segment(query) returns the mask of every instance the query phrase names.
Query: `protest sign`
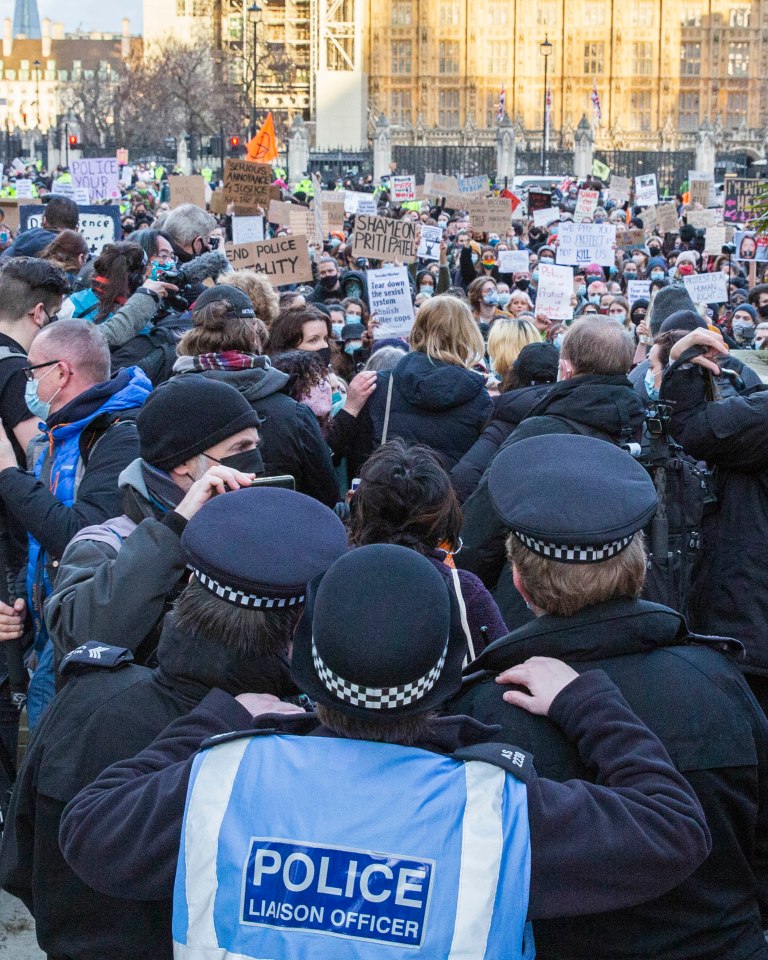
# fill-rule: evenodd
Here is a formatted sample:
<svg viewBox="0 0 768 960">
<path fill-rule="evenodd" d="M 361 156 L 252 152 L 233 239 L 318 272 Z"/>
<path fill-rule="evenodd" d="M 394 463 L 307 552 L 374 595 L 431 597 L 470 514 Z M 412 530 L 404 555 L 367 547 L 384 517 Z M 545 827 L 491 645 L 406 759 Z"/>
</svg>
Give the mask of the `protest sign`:
<svg viewBox="0 0 768 960">
<path fill-rule="evenodd" d="M 343 229 L 345 215 L 344 210 L 344 202 L 330 202 L 324 201 L 322 209 L 323 227 L 323 234 L 326 235 L 334 231 L 339 231 Z"/>
<path fill-rule="evenodd" d="M 14 158 L 11 162 L 13 169 L 19 173 L 24 173 L 26 167 L 24 163 L 18 158 Z"/>
<path fill-rule="evenodd" d="M 629 280 L 627 283 L 627 295 L 630 308 L 639 299 L 650 299 L 650 290 L 651 280 Z"/>
<path fill-rule="evenodd" d="M 533 211 L 533 218 L 534 226 L 539 227 L 545 227 L 554 222 L 560 220 L 560 210 L 556 207 L 549 207 Z"/>
<path fill-rule="evenodd" d="M 707 209 L 708 210 L 689 210 L 686 214 L 687 223 L 691 226 L 697 229 L 705 229 L 716 225 L 716 211 Z"/>
<path fill-rule="evenodd" d="M 472 177 L 462 177 L 458 178 L 458 193 L 463 196 L 472 195 L 482 196 L 488 193 L 490 189 L 490 184 L 487 176 L 474 176 Z"/>
<path fill-rule="evenodd" d="M 610 196 L 617 204 L 622 204 L 628 201 L 630 197 L 631 179 L 627 177 L 621 177 L 614 174 L 611 177 L 608 192 Z"/>
<path fill-rule="evenodd" d="M 203 177 L 199 175 L 187 176 L 178 175 L 169 177 L 170 197 L 170 205 L 172 209 L 183 204 L 191 204 L 205 209 L 205 197 L 206 183 Z"/>
<path fill-rule="evenodd" d="M 73 184 L 75 188 L 83 187 L 87 189 L 92 201 L 112 200 L 120 198 L 120 189 L 119 185 L 120 169 L 116 157 L 107 157 L 103 158 L 92 158 L 74 159 L 70 161 L 70 170 Z"/>
<path fill-rule="evenodd" d="M 644 226 L 645 231 L 650 234 L 655 230 L 658 224 L 656 211 L 657 207 L 655 205 L 644 208 L 641 212 L 640 217 Z"/>
<path fill-rule="evenodd" d="M 674 234 L 679 232 L 679 221 L 676 207 L 674 203 L 662 203 L 657 206 L 655 210 L 657 227 L 662 234 L 670 233 Z"/>
<path fill-rule="evenodd" d="M 399 260 L 406 263 L 414 262 L 417 257 L 417 251 L 419 243 L 420 224 L 409 220 L 399 221 L 388 218 L 358 214 L 355 223 L 352 252 L 354 257 L 370 257 L 385 261 Z"/>
<path fill-rule="evenodd" d="M 261 207 L 268 208 L 270 200 L 270 188 L 272 181 L 272 165 L 249 161 L 227 158 L 224 167 L 224 193 L 226 200 L 244 208 L 244 212 L 248 212 L 247 208 Z"/>
<path fill-rule="evenodd" d="M 425 197 L 446 197 L 450 195 L 455 195 L 459 193 L 457 178 L 453 176 L 447 176 L 431 173 L 425 173 L 424 193 Z"/>
<path fill-rule="evenodd" d="M 116 205 L 100 205 L 79 208 L 78 230 L 87 242 L 91 254 L 97 257 L 105 244 L 117 242 L 121 235 L 120 208 Z M 19 233 L 42 226 L 42 218 L 45 208 L 40 205 L 25 205 L 20 207 L 20 224 Z"/>
<path fill-rule="evenodd" d="M 713 175 L 694 175 L 692 173 L 689 177 L 689 188 L 690 202 L 699 204 L 705 209 L 709 206 L 711 192 L 714 181 Z"/>
<path fill-rule="evenodd" d="M 129 153 L 128 149 L 124 148 L 118 148 L 116 151 L 116 160 L 120 166 L 124 166 L 128 164 L 129 157 Z"/>
<path fill-rule="evenodd" d="M 345 191 L 344 206 L 345 213 L 352 214 L 356 214 L 360 213 L 370 215 L 375 215 L 377 211 L 377 205 L 375 200 L 371 194 L 362 193 L 350 191 Z"/>
<path fill-rule="evenodd" d="M 323 219 L 322 179 L 320 174 L 316 172 L 311 175 L 313 187 L 313 199 L 310 205 L 314 216 L 314 238 L 317 242 L 324 236 Z"/>
<path fill-rule="evenodd" d="M 303 206 L 297 205 L 292 205 L 289 214 L 289 225 L 292 235 L 302 235 L 307 238 L 308 242 L 316 243 L 319 239 L 316 234 L 316 221 L 314 212 Z"/>
<path fill-rule="evenodd" d="M 438 260 L 440 255 L 440 245 L 442 241 L 443 233 L 443 228 L 438 226 L 428 225 L 423 225 L 421 231 L 420 243 L 417 252 L 418 259 L 433 260 Z"/>
<path fill-rule="evenodd" d="M 528 190 L 527 203 L 528 214 L 531 215 L 537 210 L 547 209 L 551 208 L 552 193 L 548 191 L 542 191 L 532 189 Z"/>
<path fill-rule="evenodd" d="M 20 198 L 27 199 L 33 197 L 33 184 L 31 180 L 22 178 L 15 181 L 15 186 L 16 196 Z"/>
<path fill-rule="evenodd" d="M 333 202 L 344 203 L 346 191 L 342 190 L 321 190 L 321 198 L 323 203 Z"/>
<path fill-rule="evenodd" d="M 306 238 L 299 236 L 282 237 L 241 245 L 225 244 L 225 252 L 230 263 L 235 270 L 244 269 L 252 269 L 265 275 L 274 286 L 312 281 L 312 272 Z"/>
<path fill-rule="evenodd" d="M 764 190 L 764 181 L 757 179 L 741 179 L 726 175 L 724 182 L 724 223 L 748 223 L 753 217 L 752 208 L 756 200 Z"/>
<path fill-rule="evenodd" d="M 228 203 L 225 197 L 223 189 L 213 191 L 210 202 L 210 212 L 217 215 L 226 215 L 228 211 Z"/>
<path fill-rule="evenodd" d="M 26 205 L 36 205 L 38 201 L 34 198 L 17 198 L 19 197 L 7 198 L 3 197 L 0 204 L 5 214 L 4 226 L 8 228 L 15 234 L 20 229 L 20 207 Z"/>
<path fill-rule="evenodd" d="M 269 205 L 267 217 L 268 222 L 284 226 L 290 225 L 290 210 L 294 205 L 290 203 L 281 201 L 271 200 Z"/>
<path fill-rule="evenodd" d="M 498 257 L 498 265 L 499 273 L 508 274 L 523 272 L 529 272 L 530 268 L 529 263 L 529 256 L 527 251 L 509 250 L 499 252 Z"/>
<path fill-rule="evenodd" d="M 90 204 L 90 196 L 87 188 L 81 187 L 73 189 L 72 198 L 79 206 L 86 206 Z"/>
<path fill-rule="evenodd" d="M 381 269 L 368 271 L 367 276 L 371 314 L 375 313 L 378 323 L 375 328 L 374 339 L 381 339 L 392 337 L 407 337 L 414 322 L 414 315 L 407 269 L 402 266 L 390 266 Z"/>
<path fill-rule="evenodd" d="M 467 200 L 466 207 L 474 230 L 506 236 L 511 227 L 511 205 L 509 200 L 505 198 L 473 197 Z"/>
<path fill-rule="evenodd" d="M 416 185 L 414 176 L 402 176 L 392 176 L 391 181 L 392 192 L 391 194 L 393 201 L 400 203 L 410 201 L 415 199 L 415 191 Z"/>
<path fill-rule="evenodd" d="M 536 313 L 545 315 L 548 319 L 571 319 L 573 315 L 572 299 L 573 295 L 573 268 L 566 266 L 556 266 L 542 260 L 539 264 L 539 278 L 536 297 Z"/>
<path fill-rule="evenodd" d="M 722 303 L 728 300 L 725 278 L 721 271 L 714 273 L 695 274 L 683 277 L 684 284 L 694 303 Z"/>
<path fill-rule="evenodd" d="M 599 191 L 581 189 L 578 193 L 574 217 L 576 221 L 582 221 L 586 219 L 593 220 L 599 201 Z"/>
<path fill-rule="evenodd" d="M 559 242 L 557 250 L 557 264 L 576 265 L 590 263 L 596 263 L 606 267 L 615 263 L 616 228 L 614 224 L 583 224 L 567 221 L 561 224 L 558 233 Z"/>
<path fill-rule="evenodd" d="M 629 251 L 645 246 L 645 235 L 643 229 L 635 228 L 618 228 L 616 235 L 616 246 L 624 250 Z"/>
<path fill-rule="evenodd" d="M 635 176 L 635 201 L 638 206 L 653 206 L 658 204 L 657 177 L 655 173 L 652 173 Z"/>
<path fill-rule="evenodd" d="M 714 225 L 706 227 L 704 253 L 710 255 L 719 256 L 722 252 L 722 248 L 726 242 L 726 227 L 723 225 Z"/>
<path fill-rule="evenodd" d="M 264 221 L 262 216 L 233 216 L 231 221 L 232 227 L 232 237 L 234 245 L 250 244 L 264 239 Z"/>
<path fill-rule="evenodd" d="M 126 186 L 131 186 L 134 171 L 131 165 L 121 166 L 120 175 L 120 183 Z"/>
<path fill-rule="evenodd" d="M 762 262 L 768 261 L 768 237 L 758 237 L 752 232 L 738 231 L 734 233 L 733 241 L 736 251 L 733 258 L 738 261 L 749 261 L 754 260 Z"/>
</svg>

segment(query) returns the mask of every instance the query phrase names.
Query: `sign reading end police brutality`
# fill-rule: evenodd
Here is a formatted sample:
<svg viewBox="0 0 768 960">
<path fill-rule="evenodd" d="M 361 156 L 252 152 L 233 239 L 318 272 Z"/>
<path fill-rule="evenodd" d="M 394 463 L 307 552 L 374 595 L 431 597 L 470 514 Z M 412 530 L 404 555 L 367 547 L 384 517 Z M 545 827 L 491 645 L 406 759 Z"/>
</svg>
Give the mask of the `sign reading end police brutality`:
<svg viewBox="0 0 768 960">
<path fill-rule="evenodd" d="M 242 889 L 241 924 L 307 931 L 400 946 L 420 947 L 424 937 L 435 861 L 304 842 L 290 842 L 273 838 L 251 838 Z"/>
<path fill-rule="evenodd" d="M 385 261 L 415 262 L 420 238 L 420 225 L 409 220 L 400 221 L 388 218 L 358 214 L 355 221 L 352 253 L 354 257 L 368 257 Z"/>
<path fill-rule="evenodd" d="M 242 244 L 226 244 L 225 249 L 226 255 L 234 270 L 251 269 L 264 274 L 274 286 L 311 281 L 312 273 L 306 236 L 284 236 L 264 241 Z"/>
</svg>

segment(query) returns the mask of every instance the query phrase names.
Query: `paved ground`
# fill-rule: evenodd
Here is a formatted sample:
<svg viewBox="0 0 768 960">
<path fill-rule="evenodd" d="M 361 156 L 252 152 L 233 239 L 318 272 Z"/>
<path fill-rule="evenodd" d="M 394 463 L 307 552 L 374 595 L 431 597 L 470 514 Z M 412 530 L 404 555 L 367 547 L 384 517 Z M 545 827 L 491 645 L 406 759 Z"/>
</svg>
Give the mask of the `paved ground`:
<svg viewBox="0 0 768 960">
<path fill-rule="evenodd" d="M 24 906 L 20 901 L 3 891 L 0 895 L 0 958 L 7 960 L 45 960 L 45 955 L 39 950 L 34 932 L 34 921 Z"/>
</svg>

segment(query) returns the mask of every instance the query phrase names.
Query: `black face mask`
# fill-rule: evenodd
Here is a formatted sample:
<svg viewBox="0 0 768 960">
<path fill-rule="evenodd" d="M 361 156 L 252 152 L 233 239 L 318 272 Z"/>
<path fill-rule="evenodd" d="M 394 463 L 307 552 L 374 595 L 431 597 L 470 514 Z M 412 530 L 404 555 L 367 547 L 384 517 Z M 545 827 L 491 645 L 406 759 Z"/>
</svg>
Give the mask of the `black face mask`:
<svg viewBox="0 0 768 960">
<path fill-rule="evenodd" d="M 764 319 L 768 319 L 768 303 L 759 307 L 758 308 L 758 313 L 760 317 Z"/>
<path fill-rule="evenodd" d="M 527 291 L 530 285 L 530 280 L 526 279 L 522 279 L 515 282 L 515 286 L 522 291 Z"/>
<path fill-rule="evenodd" d="M 334 276 L 320 278 L 320 282 L 322 287 L 327 290 L 331 290 L 337 285 L 338 281 L 338 275 L 332 275 Z"/>
<path fill-rule="evenodd" d="M 207 458 L 231 469 L 246 473 L 256 474 L 258 476 L 263 476 L 265 472 L 265 467 L 259 448 L 242 451 L 219 460 L 206 453 Z"/>
<path fill-rule="evenodd" d="M 331 359 L 331 351 L 330 347 L 325 347 L 313 352 L 318 356 L 321 357 L 325 364 L 329 366 Z"/>
</svg>

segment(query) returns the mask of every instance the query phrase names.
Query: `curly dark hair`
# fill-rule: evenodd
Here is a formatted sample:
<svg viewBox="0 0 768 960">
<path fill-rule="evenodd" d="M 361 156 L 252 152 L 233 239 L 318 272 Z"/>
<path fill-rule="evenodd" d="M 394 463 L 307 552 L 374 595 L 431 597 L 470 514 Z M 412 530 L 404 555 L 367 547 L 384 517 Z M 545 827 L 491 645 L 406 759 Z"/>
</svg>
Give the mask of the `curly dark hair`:
<svg viewBox="0 0 768 960">
<path fill-rule="evenodd" d="M 327 366 L 323 358 L 315 352 L 299 350 L 293 350 L 271 356 L 271 363 L 273 367 L 287 374 L 292 378 L 290 382 L 290 394 L 295 400 L 300 401 L 308 394 L 312 387 L 317 385 L 327 377 Z"/>
<path fill-rule="evenodd" d="M 462 518 L 461 508 L 448 476 L 432 449 L 419 445 L 408 446 L 398 438 L 380 446 L 360 470 L 360 484 L 353 498 L 349 541 L 355 546 L 382 543 L 401 545 L 425 554 L 446 542 L 452 547 L 458 544 Z"/>
<path fill-rule="evenodd" d="M 303 324 L 315 321 L 320 321 L 326 324 L 328 339 L 332 337 L 332 328 L 330 316 L 311 304 L 303 307 L 295 307 L 282 311 L 272 323 L 270 329 L 270 336 L 269 351 L 271 355 L 295 350 L 303 340 Z"/>
</svg>

